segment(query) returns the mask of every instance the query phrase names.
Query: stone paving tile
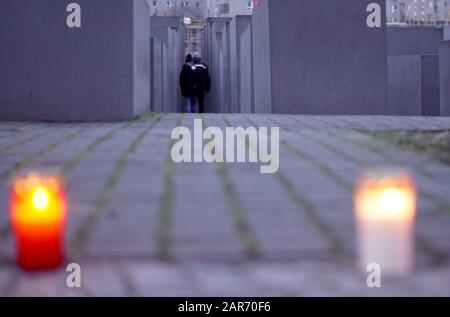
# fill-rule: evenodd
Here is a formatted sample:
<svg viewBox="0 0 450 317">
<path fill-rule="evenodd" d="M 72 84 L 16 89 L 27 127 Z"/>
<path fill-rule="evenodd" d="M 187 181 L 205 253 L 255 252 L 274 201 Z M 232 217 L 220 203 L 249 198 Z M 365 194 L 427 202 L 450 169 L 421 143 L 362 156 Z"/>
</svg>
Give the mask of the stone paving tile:
<svg viewBox="0 0 450 317">
<path fill-rule="evenodd" d="M 185 166 L 179 165 L 175 170 L 174 190 L 175 196 L 173 203 L 172 220 L 172 233 L 173 245 L 172 256 L 179 258 L 207 258 L 212 257 L 225 260 L 238 257 L 242 259 L 244 251 L 230 214 L 223 189 L 217 175 L 208 171 L 215 168 L 204 164 Z M 187 213 L 188 209 L 194 212 Z"/>
<path fill-rule="evenodd" d="M 73 127 L 75 128 L 62 128 L 56 129 L 42 140 L 43 141 L 37 142 L 33 142 L 23 147 L 20 147 L 15 149 L 6 155 L 2 157 L 2 165 L 0 171 L 0 176 L 4 181 L 11 176 L 10 173 L 14 171 L 15 165 L 22 163 L 23 160 L 28 159 L 33 159 L 40 155 L 45 155 L 49 151 L 51 151 L 47 149 L 52 146 L 64 143 L 71 135 L 84 132 L 79 128 Z"/>
<path fill-rule="evenodd" d="M 158 224 L 158 205 L 163 186 L 161 186 L 163 180 L 161 167 L 164 162 L 168 145 L 168 139 L 157 139 L 153 133 L 161 125 L 169 124 L 164 122 L 159 122 L 145 137 L 137 151 L 128 158 L 127 165 L 117 185 L 111 192 L 109 201 L 101 209 L 97 225 L 91 236 L 87 253 L 96 257 L 147 256 L 157 256 L 157 245 L 155 241 Z"/>
<path fill-rule="evenodd" d="M 13 261 L 15 253 L 15 242 L 13 237 L 8 231 L 8 234 L 3 237 L 0 242 L 0 262 L 4 262 L 10 265 Z"/>
<path fill-rule="evenodd" d="M 57 133 L 50 135 L 41 142 L 34 144 L 27 145 L 25 148 L 17 148 L 2 159 L 0 168 L 1 172 L 0 181 L 1 181 L 0 188 L 0 198 L 1 196 L 0 207 L 3 210 L 8 210 L 8 206 L 9 202 L 8 195 L 10 179 L 13 176 L 17 169 L 29 169 L 37 166 L 41 167 L 42 166 L 34 163 L 39 156 L 50 154 L 53 149 L 63 143 L 71 140 L 67 140 L 72 136 L 76 137 L 85 130 L 83 129 L 71 127 L 67 127 L 66 129 L 62 129 L 61 133 Z M 0 213 L 0 231 L 3 236 L 5 226 L 8 222 L 8 213 Z"/>
<path fill-rule="evenodd" d="M 136 263 L 127 263 L 126 266 L 130 282 L 136 291 L 137 295 L 142 296 L 185 296 L 188 294 L 195 295 L 195 284 L 193 283 L 191 271 L 183 266 L 179 266 L 175 264 L 156 262 L 149 263 L 141 262 Z"/>
<path fill-rule="evenodd" d="M 234 226 L 225 192 L 220 179 L 216 171 L 217 167 L 212 164 L 203 163 L 183 164 L 174 165 L 173 179 L 174 193 L 172 216 L 172 228 L 173 248 L 171 256 L 177 258 L 211 258 L 228 260 L 245 257 L 245 251 L 239 238 L 239 233 Z M 194 120 L 199 117 L 189 115 L 184 118 L 182 125 L 193 130 Z"/>
<path fill-rule="evenodd" d="M 134 153 L 128 153 L 130 145 L 144 132 L 148 130 L 154 121 L 139 123 L 134 124 L 119 132 L 120 136 L 112 139 L 99 146 L 92 154 L 77 166 L 73 172 L 79 176 L 78 169 L 83 169 L 84 179 L 77 178 L 79 181 L 91 185 L 86 188 L 80 188 L 73 206 L 76 207 L 80 204 L 81 208 L 76 211 L 79 216 L 73 220 L 72 230 L 69 230 L 69 238 L 74 249 L 74 253 L 83 252 L 86 247 L 92 242 L 104 243 L 104 239 L 98 240 L 92 240 L 91 235 L 96 234 L 98 225 L 102 224 L 103 214 L 110 214 L 109 207 L 118 202 L 115 198 L 114 194 L 108 191 L 115 189 L 116 183 L 122 179 L 122 174 L 116 175 L 115 173 L 127 166 L 128 161 L 124 162 L 125 166 L 122 166 L 122 159 L 129 154 L 131 155 Z M 114 230 L 108 230 L 109 236 L 119 234 Z M 92 185 L 96 186 L 95 194 L 91 196 L 87 193 L 92 193 Z M 100 165 L 98 170 L 94 171 L 92 166 Z M 115 206 L 118 213 L 122 208 Z M 89 165 L 91 168 L 84 169 Z M 131 187 L 130 192 L 134 192 Z M 112 196 L 114 200 L 110 200 Z M 126 200 L 122 200 L 124 204 Z M 82 246 L 78 245 L 82 242 Z"/>
<path fill-rule="evenodd" d="M 4 128 L 0 133 L 0 153 L 3 154 L 10 150 L 19 144 L 25 144 L 33 141 L 44 135 L 49 129 L 44 125 L 29 125 L 31 126 L 18 127 Z"/>
<path fill-rule="evenodd" d="M 64 297 L 85 296 L 87 295 L 68 288 L 66 285 L 66 274 L 62 269 L 57 272 L 29 273 L 23 273 L 17 274 L 17 278 L 7 296 L 15 296 L 32 297 L 38 295 L 43 297 L 52 296 Z"/>
<path fill-rule="evenodd" d="M 98 260 L 94 265 L 90 263 L 86 264 L 82 263 L 82 287 L 83 288 L 73 291 L 81 296 L 100 296 L 130 296 L 137 295 L 129 289 L 127 282 L 123 281 L 127 279 L 123 272 L 122 263 L 115 261 L 106 261 Z"/>
<path fill-rule="evenodd" d="M 3 210 L 0 214 L 0 242 L 1 240 L 1 236 L 3 236 L 8 232 L 5 232 L 5 227 L 9 222 L 9 215 L 8 211 L 9 201 L 9 183 L 7 184 L 0 184 L 0 210 Z"/>
<path fill-rule="evenodd" d="M 446 185 L 450 176 L 450 169 L 432 160 L 423 156 L 418 156 L 410 151 L 404 150 L 400 150 L 376 140 L 373 140 L 359 134 L 360 135 L 354 135 L 357 139 L 354 144 L 351 144 L 351 138 L 345 142 L 335 135 L 320 135 L 320 146 L 314 144 L 315 139 L 307 135 L 303 141 L 305 143 L 300 146 L 305 151 L 322 146 L 326 143 L 326 148 L 332 152 L 326 155 L 334 155 L 329 161 L 334 163 L 338 162 L 336 170 L 339 173 L 346 164 L 340 161 L 349 160 L 347 153 L 352 153 L 349 164 L 354 161 L 360 169 L 365 166 L 370 167 L 385 166 L 388 164 L 395 166 L 409 167 L 413 171 L 419 168 L 419 172 L 434 182 L 439 181 Z M 372 151 L 364 147 L 358 146 L 361 143 L 369 144 Z M 351 175 L 346 177 L 342 174 L 343 178 L 354 179 Z M 296 140 L 293 135 L 292 140 Z M 304 137 L 303 133 L 300 137 Z M 318 152 L 316 156 L 320 156 Z"/>
<path fill-rule="evenodd" d="M 108 133 L 112 130 L 117 129 L 124 124 L 110 124 L 108 125 L 102 125 L 89 129 L 84 133 L 79 136 L 75 139 L 71 141 L 65 143 L 59 146 L 52 151 L 51 156 L 40 157 L 35 160 L 33 164 L 37 166 L 53 166 L 61 168 L 63 167 L 62 165 L 66 163 L 78 154 L 82 152 L 92 143 L 94 139 L 99 139 L 103 136 Z"/>
<path fill-rule="evenodd" d="M 357 178 L 360 171 L 360 169 L 355 169 L 353 173 L 348 173 L 348 170 L 342 170 L 342 168 L 345 164 L 340 163 L 336 165 L 332 165 L 333 174 L 334 173 L 340 177 L 345 180 L 349 179 L 351 180 Z M 445 228 L 449 229 L 448 228 L 448 222 L 450 219 L 449 217 L 443 217 L 440 212 L 435 213 L 435 215 L 440 217 L 441 221 L 434 227 L 441 227 L 446 233 Z M 340 212 L 338 218 L 333 220 L 332 222 L 335 226 L 341 221 L 339 220 L 344 220 L 343 214 L 345 214 L 344 212 Z M 428 226 L 422 222 L 419 216 L 418 227 L 418 231 L 423 233 L 422 227 Z M 349 233 L 354 226 L 352 225 L 345 230 L 345 226 L 342 227 L 343 231 Z M 442 251 L 447 251 L 447 249 L 442 249 L 442 244 L 438 244 L 432 243 L 435 245 Z M 326 156 L 331 161 L 336 162 L 334 156 Z M 352 197 L 349 192 L 348 198 L 344 201 L 351 201 Z M 347 211 L 351 211 L 353 207 L 349 206 L 348 207 Z M 352 213 L 348 213 L 348 218 L 352 218 Z M 324 155 L 316 155 L 313 157 L 324 157 Z M 320 199 L 312 199 L 314 200 L 320 203 Z M 300 188 L 303 186 L 300 184 L 296 187 Z M 353 187 L 352 181 L 348 184 Z M 318 208 L 319 210 L 323 210 L 323 208 Z M 309 184 L 309 180 L 305 183 Z M 319 183 L 323 183 L 326 181 L 322 181 Z M 346 197 L 341 195 L 341 201 L 342 197 Z M 445 186 L 444 189 L 441 191 L 445 191 Z M 302 148 L 308 148 L 303 146 Z M 343 222 L 346 223 L 348 224 L 348 222 Z M 442 238 L 442 234 L 440 237 Z"/>
<path fill-rule="evenodd" d="M 450 295 L 450 283 L 450 213 L 445 207 L 450 201 L 448 194 L 450 168 L 430 158 L 386 144 L 367 135 L 364 131 L 409 130 L 433 130 L 450 129 L 450 120 L 446 118 L 405 117 L 256 115 L 204 115 L 207 124 L 217 126 L 281 126 L 281 171 L 275 175 L 261 175 L 256 164 L 174 164 L 169 157 L 171 130 L 180 123 L 191 128 L 196 115 L 165 114 L 160 120 L 154 117 L 128 123 L 74 124 L 0 123 L 0 172 L 5 175 L 0 185 L 0 237 L 0 295 L 86 296 L 169 295 L 192 296 L 205 295 L 216 296 L 278 296 L 353 295 L 357 296 L 434 295 Z M 355 181 L 362 170 L 374 166 L 407 166 L 416 176 L 419 189 L 417 267 L 416 274 L 406 281 L 386 281 L 381 290 L 370 290 L 365 285 L 365 277 L 356 271 L 354 263 L 355 238 L 352 200 Z M 82 290 L 69 290 L 65 285 L 66 273 L 62 270 L 37 274 L 25 274 L 14 268 L 14 241 L 9 231 L 8 208 L 8 177 L 16 168 L 54 166 L 63 169 L 66 174 L 70 208 L 67 245 L 69 261 L 81 263 L 84 281 Z M 77 242 L 80 234 L 86 234 L 85 244 L 81 249 Z"/>
<path fill-rule="evenodd" d="M 83 266 L 82 289 L 69 289 L 64 286 L 66 277 L 63 271 L 52 273 L 25 274 L 14 271 L 18 276 L 13 288 L 0 295 L 7 296 L 32 296 L 38 294 L 42 296 L 175 296 L 185 297 L 206 295 L 213 296 L 231 296 L 235 297 L 258 296 L 350 296 L 365 297 L 394 296 L 450 296 L 450 271 L 448 267 L 431 270 L 417 270 L 413 279 L 395 279 L 383 278 L 381 289 L 371 289 L 366 286 L 366 277 L 354 269 L 353 265 L 315 261 L 307 261 L 283 263 L 279 262 L 251 262 L 235 265 L 201 262 L 187 262 L 180 264 L 172 263 L 132 261 L 124 262 L 104 262 L 88 263 Z"/>
<path fill-rule="evenodd" d="M 274 258 L 288 254 L 319 254 L 327 253 L 330 247 L 325 239 L 313 228 L 303 213 L 295 206 L 282 186 L 273 175 L 258 175 L 257 165 L 253 164 L 252 168 L 245 164 L 240 165 L 236 164 L 229 172 L 244 209 L 248 215 L 248 220 L 260 244 L 263 257 Z M 226 120 L 234 126 L 248 127 L 248 122 L 238 116 L 226 116 Z M 281 153 L 282 165 L 292 172 L 296 171 L 295 162 L 290 163 L 285 155 Z M 272 232 L 267 231 L 267 227 L 273 227 Z M 263 201 L 257 197 L 266 197 Z"/>
<path fill-rule="evenodd" d="M 12 264 L 1 260 L 0 263 L 2 267 L 0 271 L 0 296 L 5 296 L 10 295 L 11 292 L 15 282 L 16 277 L 17 279 L 17 274 L 16 270 L 10 268 L 8 268 L 12 266 Z"/>
</svg>

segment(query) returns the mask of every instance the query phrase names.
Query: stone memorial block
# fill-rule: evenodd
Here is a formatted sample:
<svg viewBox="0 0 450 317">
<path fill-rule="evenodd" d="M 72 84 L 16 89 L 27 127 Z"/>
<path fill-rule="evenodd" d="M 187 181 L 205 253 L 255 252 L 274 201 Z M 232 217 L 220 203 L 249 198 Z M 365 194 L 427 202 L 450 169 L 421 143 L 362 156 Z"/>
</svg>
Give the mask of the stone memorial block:
<svg viewBox="0 0 450 317">
<path fill-rule="evenodd" d="M 231 18 L 209 18 L 206 22 L 204 50 L 204 60 L 208 65 L 211 75 L 212 84 L 211 91 L 206 100 L 205 111 L 214 113 L 223 112 L 232 112 L 231 101 L 231 34 L 230 30 Z"/>
<path fill-rule="evenodd" d="M 185 31 L 182 17 L 150 17 L 150 35 L 154 40 L 152 48 L 153 50 L 151 55 L 153 58 L 150 63 L 152 76 L 156 76 L 160 79 L 160 83 L 154 83 L 151 88 L 152 92 L 155 96 L 153 108 L 158 111 L 163 112 L 178 112 L 182 110 L 182 105 L 183 101 L 178 78 L 185 59 L 184 53 Z M 159 104 L 155 101 L 158 100 Z"/>
<path fill-rule="evenodd" d="M 421 57 L 421 66 L 422 100 L 422 115 L 427 116 L 440 116 L 440 78 L 439 59 L 439 55 L 426 55 Z"/>
<path fill-rule="evenodd" d="M 444 41 L 450 40 L 450 26 L 446 26 L 445 28 L 444 26 Z"/>
<path fill-rule="evenodd" d="M 444 32 L 443 28 L 431 27 L 387 27 L 388 51 L 388 56 L 399 55 L 438 55 L 440 43 L 442 42 L 444 36 Z"/>
<path fill-rule="evenodd" d="M 393 115 L 418 116 L 424 115 L 427 116 L 440 116 L 439 83 L 439 55 L 427 55 L 423 56 L 417 55 L 401 55 L 399 56 L 388 56 L 388 99 L 389 109 L 388 114 Z"/>
<path fill-rule="evenodd" d="M 307 114 L 360 114 L 371 115 L 387 113 L 387 57 L 385 1 L 376 0 L 261 0 L 255 8 L 253 18 L 254 81 L 255 111 L 260 112 Z"/>
<path fill-rule="evenodd" d="M 234 113 L 251 113 L 253 110 L 253 68 L 252 35 L 252 27 L 251 16 L 236 16 L 231 23 L 231 74 L 232 78 L 231 97 L 231 107 L 230 111 Z"/>
<path fill-rule="evenodd" d="M 1 0 L 0 8 L 0 120 L 61 121 L 107 121 L 126 120 L 150 109 L 149 80 L 149 30 L 148 21 L 149 9 L 146 0 L 78 0 L 74 1 L 54 0 Z"/>
<path fill-rule="evenodd" d="M 441 116 L 450 116 L 450 41 L 446 41 L 441 43 L 440 50 L 440 62 L 439 66 L 440 72 L 440 94 Z"/>
<path fill-rule="evenodd" d="M 151 75 L 150 84 L 150 91 L 151 101 L 150 103 L 151 111 L 156 112 L 163 112 L 163 108 L 162 93 L 163 88 L 162 84 L 164 80 L 163 71 L 163 62 L 162 58 L 164 49 L 164 45 L 159 39 L 155 37 L 151 37 L 150 42 L 150 77 Z"/>
</svg>

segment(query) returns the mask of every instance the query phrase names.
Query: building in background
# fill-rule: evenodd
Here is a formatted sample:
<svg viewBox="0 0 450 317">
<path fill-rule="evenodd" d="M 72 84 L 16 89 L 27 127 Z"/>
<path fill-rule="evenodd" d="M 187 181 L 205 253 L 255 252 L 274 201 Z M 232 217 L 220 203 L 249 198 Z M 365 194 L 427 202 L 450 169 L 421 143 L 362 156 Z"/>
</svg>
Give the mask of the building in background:
<svg viewBox="0 0 450 317">
<path fill-rule="evenodd" d="M 147 0 L 150 8 L 150 16 L 183 16 L 187 14 L 201 20 L 208 17 L 232 17 L 238 15 L 248 15 L 252 14 L 254 0 Z"/>
<path fill-rule="evenodd" d="M 254 0 L 147 0 L 150 8 L 150 16 L 179 16 L 184 18 L 186 30 L 186 44 L 185 42 L 186 53 L 201 52 L 202 42 L 205 27 L 203 21 L 209 17 L 233 17 L 237 15 L 248 15 L 252 14 Z"/>
<path fill-rule="evenodd" d="M 209 4 L 209 17 L 233 17 L 239 15 L 251 15 L 253 10 L 254 0 L 208 0 Z"/>
<path fill-rule="evenodd" d="M 201 52 L 202 43 L 205 26 L 203 22 L 209 15 L 209 0 L 147 0 L 150 8 L 150 16 L 178 16 L 184 19 L 186 39 L 185 42 L 185 53 Z"/>
<path fill-rule="evenodd" d="M 387 20 L 389 24 L 394 25 L 417 26 L 441 26 L 450 24 L 450 0 L 387 0 Z"/>
<path fill-rule="evenodd" d="M 197 52 L 202 53 L 202 43 L 205 30 L 205 25 L 203 21 L 199 20 L 194 17 L 190 16 L 185 16 L 184 19 L 185 30 L 186 34 L 185 50 L 185 54 Z"/>
<path fill-rule="evenodd" d="M 150 8 L 150 16 L 182 16 L 187 15 L 195 17 L 197 19 L 202 20 L 208 17 L 209 11 L 209 0 L 147 0 Z"/>
</svg>

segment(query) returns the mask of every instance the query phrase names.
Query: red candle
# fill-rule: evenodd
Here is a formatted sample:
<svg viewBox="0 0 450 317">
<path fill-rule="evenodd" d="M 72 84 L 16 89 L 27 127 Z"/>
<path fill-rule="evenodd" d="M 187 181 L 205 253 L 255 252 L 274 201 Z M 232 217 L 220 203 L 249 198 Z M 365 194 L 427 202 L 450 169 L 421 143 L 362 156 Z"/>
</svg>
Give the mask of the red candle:
<svg viewBox="0 0 450 317">
<path fill-rule="evenodd" d="M 31 173 L 26 175 L 17 177 L 14 181 L 12 186 L 11 201 L 11 220 L 16 239 L 19 266 L 26 270 L 40 270 L 57 268 L 61 266 L 64 260 L 64 252 L 63 248 L 67 208 L 65 189 L 62 181 L 59 176 L 52 175 L 48 176 L 35 173 Z"/>
</svg>

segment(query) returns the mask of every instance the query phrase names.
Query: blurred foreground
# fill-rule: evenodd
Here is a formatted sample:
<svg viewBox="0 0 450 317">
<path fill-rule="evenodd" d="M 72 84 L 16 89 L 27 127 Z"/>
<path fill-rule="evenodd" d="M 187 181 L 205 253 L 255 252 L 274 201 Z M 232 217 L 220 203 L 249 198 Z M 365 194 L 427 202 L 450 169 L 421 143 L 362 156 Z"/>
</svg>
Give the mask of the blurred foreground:
<svg viewBox="0 0 450 317">
<path fill-rule="evenodd" d="M 279 126 L 281 130 L 280 171 L 272 176 L 259 174 L 259 164 L 174 164 L 170 156 L 172 128 L 179 125 L 193 128 L 194 115 L 167 114 L 150 116 L 128 123 L 100 124 L 56 124 L 0 123 L 0 205 L 0 296 L 94 296 L 98 295 L 179 296 L 297 296 L 320 295 L 337 296 L 450 295 L 450 166 L 433 152 L 403 146 L 396 141 L 400 136 L 419 131 L 450 131 L 450 118 L 281 116 L 273 115 L 204 115 L 205 124 L 212 126 Z M 353 188 L 360 173 L 368 167 L 404 167 L 414 172 L 419 192 L 417 230 L 416 273 L 407 280 L 383 280 L 382 289 L 369 289 L 366 284 L 366 277 L 355 269 L 355 244 L 353 202 Z M 66 176 L 69 201 L 69 222 L 67 239 L 68 261 L 80 264 L 82 269 L 82 289 L 67 289 L 65 270 L 35 274 L 26 274 L 16 269 L 13 237 L 9 228 L 8 207 L 10 178 L 21 169 L 38 169 L 50 167 L 60 169 Z"/>
</svg>

